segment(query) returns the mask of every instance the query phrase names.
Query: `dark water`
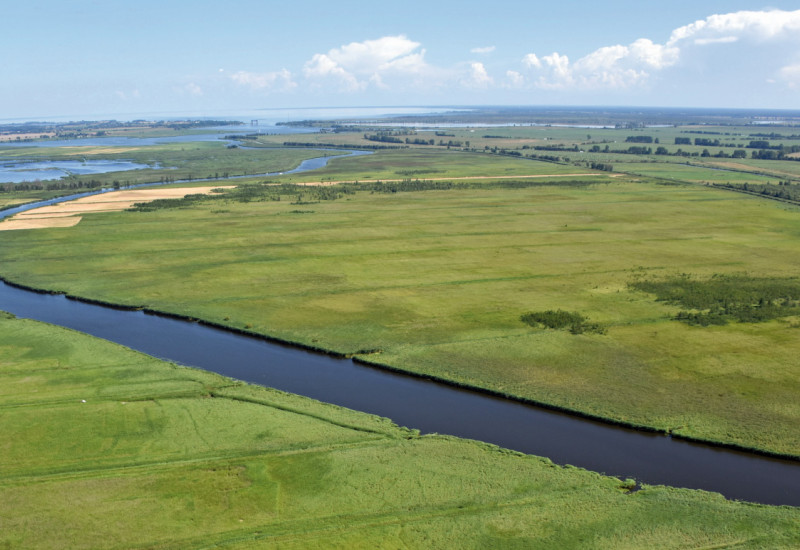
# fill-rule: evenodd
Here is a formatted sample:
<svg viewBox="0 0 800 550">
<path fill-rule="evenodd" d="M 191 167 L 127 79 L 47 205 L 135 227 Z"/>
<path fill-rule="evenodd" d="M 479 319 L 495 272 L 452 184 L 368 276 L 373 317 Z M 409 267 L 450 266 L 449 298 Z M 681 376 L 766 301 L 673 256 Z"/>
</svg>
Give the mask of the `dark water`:
<svg viewBox="0 0 800 550">
<path fill-rule="evenodd" d="M 148 165 L 121 160 L 31 161 L 16 160 L 12 161 L 0 161 L 0 183 L 16 183 L 36 181 L 57 180 L 70 175 L 87 175 L 151 168 Z"/>
<path fill-rule="evenodd" d="M 302 128 L 283 126 L 229 126 L 217 128 L 217 132 L 156 137 L 94 137 L 63 139 L 53 139 L 36 141 L 0 142 L 0 148 L 7 147 L 17 148 L 22 147 L 52 148 L 57 147 L 85 147 L 89 146 L 112 147 L 131 146 L 129 147 L 148 146 L 158 144 L 218 141 L 233 142 L 224 138 L 225 135 L 253 133 L 258 132 L 276 134 L 294 134 L 319 132 L 314 128 Z"/>
<path fill-rule="evenodd" d="M 429 433 L 435 432 L 490 442 L 510 449 L 548 457 L 558 464 L 570 464 L 612 475 L 634 478 L 648 484 L 662 484 L 720 492 L 729 498 L 772 504 L 800 505 L 800 462 L 786 461 L 676 440 L 666 436 L 620 428 L 421 379 L 358 365 L 352 362 L 281 345 L 188 322 L 135 311 L 126 311 L 82 303 L 59 295 L 37 294 L 0 283 L 0 308 L 16 315 L 64 326 L 116 342 L 154 356 L 248 381 L 393 419 L 397 423 Z"/>
</svg>

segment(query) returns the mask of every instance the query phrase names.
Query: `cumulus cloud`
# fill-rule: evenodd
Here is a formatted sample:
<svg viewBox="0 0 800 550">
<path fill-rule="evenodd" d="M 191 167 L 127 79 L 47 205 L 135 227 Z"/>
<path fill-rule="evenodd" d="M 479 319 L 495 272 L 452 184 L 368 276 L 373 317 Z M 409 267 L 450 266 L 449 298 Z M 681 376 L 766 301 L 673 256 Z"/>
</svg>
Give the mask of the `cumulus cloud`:
<svg viewBox="0 0 800 550">
<path fill-rule="evenodd" d="M 730 41 L 735 40 L 739 37 L 745 37 L 760 40 L 769 40 L 793 36 L 796 40 L 800 29 L 800 10 L 790 12 L 781 10 L 772 10 L 768 11 L 742 11 L 725 14 L 716 14 L 677 29 L 673 31 L 667 44 L 674 45 L 687 40 L 701 41 L 718 38 L 724 38 Z"/>
<path fill-rule="evenodd" d="M 525 83 L 525 79 L 523 75 L 518 71 L 508 70 L 506 73 L 506 79 L 507 81 L 506 86 L 512 88 L 521 88 Z"/>
<path fill-rule="evenodd" d="M 461 83 L 465 86 L 475 88 L 486 88 L 494 84 L 494 80 L 488 73 L 483 63 L 477 62 L 470 63 L 470 68 L 465 78 L 462 79 Z"/>
<path fill-rule="evenodd" d="M 294 81 L 290 72 L 286 68 L 279 71 L 262 73 L 256 73 L 244 71 L 239 71 L 231 75 L 230 78 L 239 85 L 248 87 L 254 90 L 269 91 L 288 91 L 298 86 Z"/>
<path fill-rule="evenodd" d="M 545 56 L 541 59 L 547 67 L 549 67 L 555 78 L 559 80 L 570 80 L 571 78 L 569 63 L 569 58 L 566 56 L 562 56 L 555 52 L 549 56 Z"/>
<path fill-rule="evenodd" d="M 545 56 L 538 56 L 534 53 L 527 54 L 522 61 L 523 66 L 535 74 L 533 81 L 537 87 L 549 89 L 579 88 L 584 89 L 620 89 L 647 85 L 659 71 L 678 65 L 682 59 L 691 56 L 694 48 L 702 48 L 712 45 L 723 45 L 746 41 L 758 44 L 786 41 L 800 42 L 800 10 L 794 11 L 771 10 L 767 11 L 743 11 L 725 14 L 716 14 L 674 30 L 665 44 L 658 44 L 646 38 L 641 38 L 628 45 L 613 45 L 600 48 L 571 63 L 568 58 L 555 52 Z M 794 64 L 778 70 L 778 76 L 787 82 L 794 82 Z"/>
<path fill-rule="evenodd" d="M 533 53 L 531 53 L 526 55 L 523 59 L 523 64 L 530 68 L 541 68 L 542 64 L 538 57 Z"/>
<path fill-rule="evenodd" d="M 486 47 L 476 47 L 471 49 L 470 52 L 476 54 L 486 54 L 491 53 L 497 48 L 494 46 L 488 46 Z"/>
<path fill-rule="evenodd" d="M 554 53 L 540 58 L 533 54 L 528 54 L 523 60 L 523 64 L 530 68 L 540 70 L 541 74 L 536 82 L 540 87 L 556 89 L 578 86 L 585 88 L 624 88 L 638 84 L 647 79 L 651 72 L 670 66 L 677 61 L 679 53 L 677 48 L 656 44 L 647 39 L 640 39 L 627 46 L 619 45 L 602 47 L 570 64 L 569 57 Z"/>
<path fill-rule="evenodd" d="M 332 83 L 342 91 L 356 91 L 366 89 L 370 84 L 383 88 L 390 87 L 392 82 L 401 77 L 418 78 L 432 74 L 431 68 L 424 59 L 425 49 L 419 49 L 420 44 L 401 35 L 360 42 L 355 42 L 332 49 L 325 53 L 315 54 L 304 66 L 303 73 L 306 78 L 319 84 Z"/>
</svg>

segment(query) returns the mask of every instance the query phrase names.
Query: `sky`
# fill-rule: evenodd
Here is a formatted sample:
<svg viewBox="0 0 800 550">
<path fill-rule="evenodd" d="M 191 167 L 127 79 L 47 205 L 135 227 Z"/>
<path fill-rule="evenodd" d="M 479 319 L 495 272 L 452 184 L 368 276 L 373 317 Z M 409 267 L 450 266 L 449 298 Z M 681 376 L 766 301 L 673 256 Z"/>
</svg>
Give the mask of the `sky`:
<svg viewBox="0 0 800 550">
<path fill-rule="evenodd" d="M 266 0 L 29 0 L 5 3 L 0 13 L 0 120 L 42 120 L 59 115 L 87 119 L 118 118 L 141 113 L 188 113 L 216 116 L 230 112 L 272 108 L 378 106 L 563 105 L 800 109 L 800 2 L 775 0 L 770 3 L 734 0 L 607 1 L 405 0 L 396 2 L 295 0 L 291 2 Z"/>
</svg>

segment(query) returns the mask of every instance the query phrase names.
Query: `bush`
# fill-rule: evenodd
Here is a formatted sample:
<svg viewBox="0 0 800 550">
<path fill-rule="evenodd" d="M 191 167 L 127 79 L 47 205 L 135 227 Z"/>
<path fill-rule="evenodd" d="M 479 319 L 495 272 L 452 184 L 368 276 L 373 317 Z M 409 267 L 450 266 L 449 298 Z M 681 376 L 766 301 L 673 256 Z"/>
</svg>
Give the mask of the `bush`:
<svg viewBox="0 0 800 550">
<path fill-rule="evenodd" d="M 529 325 L 537 328 L 541 326 L 552 329 L 569 329 L 570 333 L 575 334 L 580 334 L 585 332 L 602 334 L 604 331 L 600 325 L 592 323 L 587 323 L 588 319 L 579 313 L 564 311 L 560 310 L 549 310 L 537 312 L 532 312 L 524 314 L 520 317 L 521 321 Z"/>
<path fill-rule="evenodd" d="M 800 314 L 800 280 L 789 278 L 755 278 L 744 275 L 716 275 L 707 280 L 699 280 L 685 274 L 659 281 L 638 281 L 628 285 L 635 289 L 655 294 L 658 300 L 687 308 L 678 312 L 675 319 L 693 325 L 703 326 L 724 325 L 731 321 L 755 323 L 788 316 Z"/>
</svg>

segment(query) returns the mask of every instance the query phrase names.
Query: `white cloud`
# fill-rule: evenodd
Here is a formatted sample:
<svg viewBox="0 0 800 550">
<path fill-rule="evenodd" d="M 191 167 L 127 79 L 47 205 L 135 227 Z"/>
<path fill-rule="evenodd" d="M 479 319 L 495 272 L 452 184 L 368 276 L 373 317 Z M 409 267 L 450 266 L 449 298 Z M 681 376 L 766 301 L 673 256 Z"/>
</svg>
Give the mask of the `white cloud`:
<svg viewBox="0 0 800 550">
<path fill-rule="evenodd" d="M 331 79 L 338 80 L 343 90 L 350 91 L 354 91 L 366 87 L 366 82 L 359 82 L 357 78 L 342 67 L 333 59 L 325 54 L 315 54 L 309 62 L 307 62 L 304 68 L 304 74 L 306 78 L 319 79 Z"/>
<path fill-rule="evenodd" d="M 538 77 L 533 79 L 537 87 L 548 89 L 621 89 L 647 85 L 659 71 L 678 65 L 682 59 L 692 55 L 692 48 L 715 44 L 722 45 L 731 44 L 746 40 L 756 47 L 761 43 L 783 41 L 800 42 L 800 10 L 792 11 L 771 10 L 767 11 L 743 11 L 726 14 L 717 14 L 674 30 L 666 44 L 657 44 L 646 38 L 641 38 L 628 45 L 615 45 L 599 48 L 571 64 L 568 58 L 557 53 L 541 57 L 532 52 L 524 57 L 522 63 Z M 794 66 L 788 66 L 780 70 L 780 76 L 784 81 L 793 82 Z M 770 60 L 776 67 L 780 67 L 780 60 Z"/>
<path fill-rule="evenodd" d="M 661 69 L 673 65 L 678 61 L 680 53 L 679 49 L 668 45 L 655 44 L 650 39 L 638 39 L 629 46 L 626 57 L 635 64 L 640 64 L 652 69 Z"/>
<path fill-rule="evenodd" d="M 462 85 L 474 88 L 486 88 L 494 84 L 494 80 L 488 73 L 484 65 L 479 62 L 472 62 L 467 76 L 462 79 Z"/>
<path fill-rule="evenodd" d="M 523 64 L 528 67 L 533 68 L 541 68 L 542 64 L 538 57 L 533 53 L 531 53 L 526 55 L 523 59 Z"/>
<path fill-rule="evenodd" d="M 256 73 L 244 71 L 238 71 L 229 77 L 237 84 L 248 87 L 254 90 L 263 90 L 270 91 L 274 90 L 283 91 L 288 91 L 298 86 L 293 80 L 292 75 L 288 70 L 284 69 L 279 71 L 263 73 Z"/>
<path fill-rule="evenodd" d="M 736 42 L 740 39 L 735 36 L 723 36 L 725 37 L 711 38 L 698 38 L 694 39 L 693 43 L 697 45 L 720 44 L 724 44 Z"/>
<path fill-rule="evenodd" d="M 383 88 L 391 87 L 401 79 L 411 77 L 418 79 L 431 75 L 433 71 L 424 59 L 425 49 L 419 50 L 420 44 L 401 35 L 360 42 L 355 42 L 330 50 L 326 53 L 315 54 L 305 65 L 303 71 L 305 77 L 314 83 L 335 83 L 340 91 L 356 91 L 366 89 L 370 84 Z"/>
<path fill-rule="evenodd" d="M 507 82 L 506 86 L 512 88 L 520 88 L 524 86 L 525 80 L 524 76 L 520 73 L 512 70 L 507 70 L 506 75 Z"/>
<path fill-rule="evenodd" d="M 476 47 L 471 49 L 470 52 L 476 54 L 485 54 L 492 53 L 497 48 L 494 46 L 488 46 L 486 47 Z"/>
<path fill-rule="evenodd" d="M 673 31 L 667 45 L 673 45 L 689 39 L 704 40 L 724 37 L 728 40 L 744 37 L 754 38 L 758 40 L 769 40 L 793 36 L 796 41 L 800 32 L 800 10 L 790 12 L 781 10 L 772 10 L 768 11 L 742 11 L 725 14 L 716 14 L 677 29 Z"/>
<path fill-rule="evenodd" d="M 569 58 L 554 52 L 552 55 L 544 56 L 539 60 L 540 66 L 546 72 L 537 81 L 537 86 L 548 89 L 558 89 L 567 87 L 573 85 L 573 78 L 571 72 Z"/>
<path fill-rule="evenodd" d="M 532 53 L 524 59 L 526 66 L 543 70 L 537 82 L 540 87 L 558 89 L 576 86 L 584 88 L 625 88 L 639 84 L 647 79 L 651 71 L 658 70 L 674 64 L 678 57 L 678 49 L 652 43 L 649 39 L 640 39 L 627 46 L 619 45 L 603 47 L 579 59 L 572 65 L 567 57 L 556 53 L 538 58 Z"/>
</svg>

